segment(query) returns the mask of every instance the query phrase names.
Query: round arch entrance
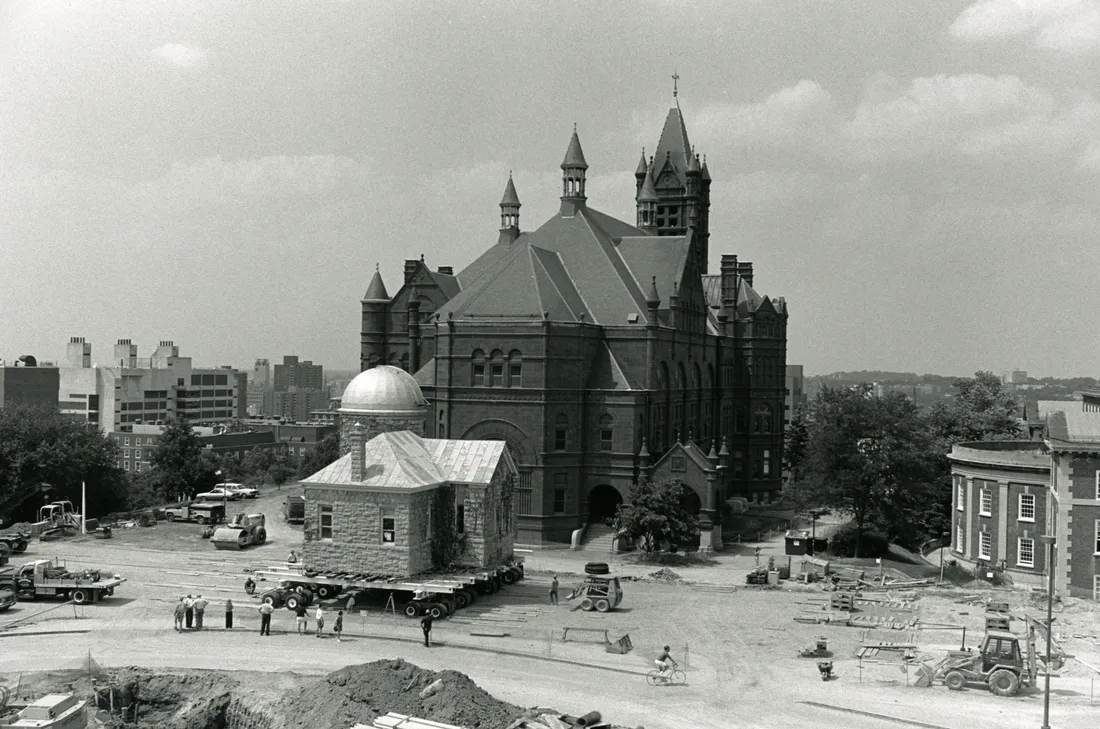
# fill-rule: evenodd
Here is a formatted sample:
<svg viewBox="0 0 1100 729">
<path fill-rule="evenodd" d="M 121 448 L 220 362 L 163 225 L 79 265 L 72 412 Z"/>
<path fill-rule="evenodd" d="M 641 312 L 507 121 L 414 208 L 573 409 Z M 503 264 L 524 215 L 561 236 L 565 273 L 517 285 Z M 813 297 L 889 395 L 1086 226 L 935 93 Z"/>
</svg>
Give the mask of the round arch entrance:
<svg viewBox="0 0 1100 729">
<path fill-rule="evenodd" d="M 619 491 L 610 485 L 596 485 L 588 494 L 588 513 L 590 523 L 602 522 L 615 516 L 619 507 L 623 502 L 623 498 Z"/>
</svg>

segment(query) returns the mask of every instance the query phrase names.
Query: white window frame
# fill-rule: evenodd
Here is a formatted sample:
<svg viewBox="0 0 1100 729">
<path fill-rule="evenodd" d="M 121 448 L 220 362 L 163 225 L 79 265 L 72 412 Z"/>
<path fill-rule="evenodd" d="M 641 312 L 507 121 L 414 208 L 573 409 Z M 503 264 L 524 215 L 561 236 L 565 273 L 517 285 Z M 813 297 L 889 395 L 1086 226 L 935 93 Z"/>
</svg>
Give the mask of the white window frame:
<svg viewBox="0 0 1100 729">
<path fill-rule="evenodd" d="M 322 541 L 332 541 L 334 532 L 333 530 L 334 524 L 334 511 L 331 505 L 324 504 L 319 506 L 318 515 L 318 539 Z M 325 536 L 326 527 L 325 520 L 326 515 L 328 518 L 328 522 L 327 526 L 328 536 Z"/>
<path fill-rule="evenodd" d="M 1017 521 L 1035 523 L 1036 506 L 1036 494 L 1022 493 L 1018 495 L 1018 514 Z M 1024 516 L 1024 507 L 1025 497 L 1030 500 L 1030 505 L 1031 517 Z"/>
<path fill-rule="evenodd" d="M 957 510 L 961 512 L 965 510 L 965 492 L 966 484 L 965 480 L 960 479 L 958 483 L 958 491 L 956 504 Z"/>
<path fill-rule="evenodd" d="M 1100 468 L 1095 473 L 1095 500 L 1100 501 Z"/>
<path fill-rule="evenodd" d="M 979 532 L 978 558 L 987 561 L 991 560 L 992 546 L 992 533 L 985 531 Z"/>
<path fill-rule="evenodd" d="M 1096 519 L 1094 523 L 1094 556 L 1100 556 L 1100 519 Z"/>
<path fill-rule="evenodd" d="M 381 531 L 381 541 L 384 546 L 394 546 L 397 544 L 396 539 L 397 535 L 396 522 L 396 514 L 391 510 L 382 510 L 380 521 Z M 391 529 L 387 529 L 386 525 L 387 520 L 392 523 Z M 387 542 L 386 537 L 387 533 L 391 534 L 391 539 Z"/>
<path fill-rule="evenodd" d="M 956 525 L 956 531 L 957 539 L 956 552 L 960 553 L 960 554 L 965 552 L 965 537 L 964 524 L 962 520 L 957 520 Z"/>
<path fill-rule="evenodd" d="M 131 458 L 131 449 L 129 448 L 124 448 L 123 451 L 123 457 L 127 459 Z"/>
<path fill-rule="evenodd" d="M 1019 538 L 1017 546 L 1017 566 L 1022 567 L 1034 568 L 1035 564 L 1035 540 L 1031 538 Z M 1025 561 L 1023 547 L 1025 543 L 1030 544 L 1030 560 Z"/>
<path fill-rule="evenodd" d="M 980 491 L 979 512 L 979 516 L 986 517 L 992 516 L 992 511 L 993 495 L 991 490 L 983 487 Z"/>
</svg>

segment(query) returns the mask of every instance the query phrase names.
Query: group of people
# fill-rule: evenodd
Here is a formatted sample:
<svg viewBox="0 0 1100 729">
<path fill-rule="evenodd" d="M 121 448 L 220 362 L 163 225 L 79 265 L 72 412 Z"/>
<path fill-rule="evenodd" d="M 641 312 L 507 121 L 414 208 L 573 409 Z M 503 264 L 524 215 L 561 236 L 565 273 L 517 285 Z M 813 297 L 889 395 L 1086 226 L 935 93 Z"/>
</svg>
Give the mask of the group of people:
<svg viewBox="0 0 1100 729">
<path fill-rule="evenodd" d="M 204 626 L 204 616 L 209 603 L 201 594 L 194 597 L 189 594 L 185 597 L 180 597 L 174 609 L 174 627 L 177 632 L 183 632 L 187 630 L 202 630 Z M 233 612 L 234 608 L 232 600 L 227 599 L 225 606 L 225 629 L 233 629 Z"/>
<path fill-rule="evenodd" d="M 295 612 L 297 629 L 298 634 L 307 634 L 309 630 L 309 620 L 307 608 L 303 605 L 300 602 Z M 316 628 L 315 636 L 319 638 L 323 637 L 323 631 L 325 623 L 325 615 L 321 605 L 317 605 L 314 616 Z M 339 610 L 335 619 L 333 630 L 338 642 L 342 642 L 342 635 L 344 614 L 344 610 Z M 349 606 L 353 605 L 353 599 L 349 599 Z"/>
</svg>

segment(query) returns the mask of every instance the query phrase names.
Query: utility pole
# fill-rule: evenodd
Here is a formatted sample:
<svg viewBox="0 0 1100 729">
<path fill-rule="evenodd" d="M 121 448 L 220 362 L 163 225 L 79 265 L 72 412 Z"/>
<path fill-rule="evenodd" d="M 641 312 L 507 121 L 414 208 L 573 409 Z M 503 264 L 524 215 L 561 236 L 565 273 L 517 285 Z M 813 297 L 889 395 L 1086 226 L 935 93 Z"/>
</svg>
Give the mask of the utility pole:
<svg viewBox="0 0 1100 729">
<path fill-rule="evenodd" d="M 1051 729 L 1049 721 L 1050 687 L 1050 680 L 1053 621 L 1052 615 L 1053 599 L 1055 587 L 1055 567 L 1054 563 L 1056 540 L 1053 535 L 1044 535 L 1039 538 L 1048 545 L 1047 555 L 1048 583 L 1046 638 L 1045 681 L 1043 723 L 1041 729 Z"/>
<path fill-rule="evenodd" d="M 86 533 L 87 510 L 86 503 L 86 482 L 82 479 L 82 494 L 81 503 L 82 507 L 81 512 L 81 531 L 82 535 Z"/>
</svg>

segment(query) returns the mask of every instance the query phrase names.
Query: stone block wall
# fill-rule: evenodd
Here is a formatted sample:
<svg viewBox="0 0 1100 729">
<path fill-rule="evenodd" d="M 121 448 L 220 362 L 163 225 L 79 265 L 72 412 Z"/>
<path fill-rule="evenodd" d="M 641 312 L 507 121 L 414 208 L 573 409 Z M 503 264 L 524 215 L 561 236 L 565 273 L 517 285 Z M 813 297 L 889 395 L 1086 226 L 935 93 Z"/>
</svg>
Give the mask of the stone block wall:
<svg viewBox="0 0 1100 729">
<path fill-rule="evenodd" d="M 362 425 L 362 442 L 366 443 L 381 433 L 409 430 L 422 438 L 425 434 L 425 418 L 423 414 L 413 417 L 391 417 L 376 415 L 359 414 L 350 412 L 341 412 L 339 437 L 340 445 L 340 456 L 345 455 L 351 451 L 352 443 L 351 433 L 356 424 Z"/>
<path fill-rule="evenodd" d="M 466 546 L 461 563 L 481 567 L 493 567 L 513 558 L 516 532 L 516 517 L 513 502 L 514 478 L 502 461 L 498 466 L 488 487 L 472 485 L 467 487 L 465 500 Z"/>
<path fill-rule="evenodd" d="M 306 485 L 306 509 L 304 525 L 303 564 L 310 570 L 381 574 L 405 576 L 431 570 L 431 540 L 425 538 L 430 498 L 429 492 L 405 494 L 374 493 L 352 488 L 333 489 Z M 332 539 L 320 539 L 320 515 L 322 506 L 332 506 Z M 395 542 L 383 543 L 382 525 L 383 515 L 392 515 L 395 520 Z"/>
</svg>

